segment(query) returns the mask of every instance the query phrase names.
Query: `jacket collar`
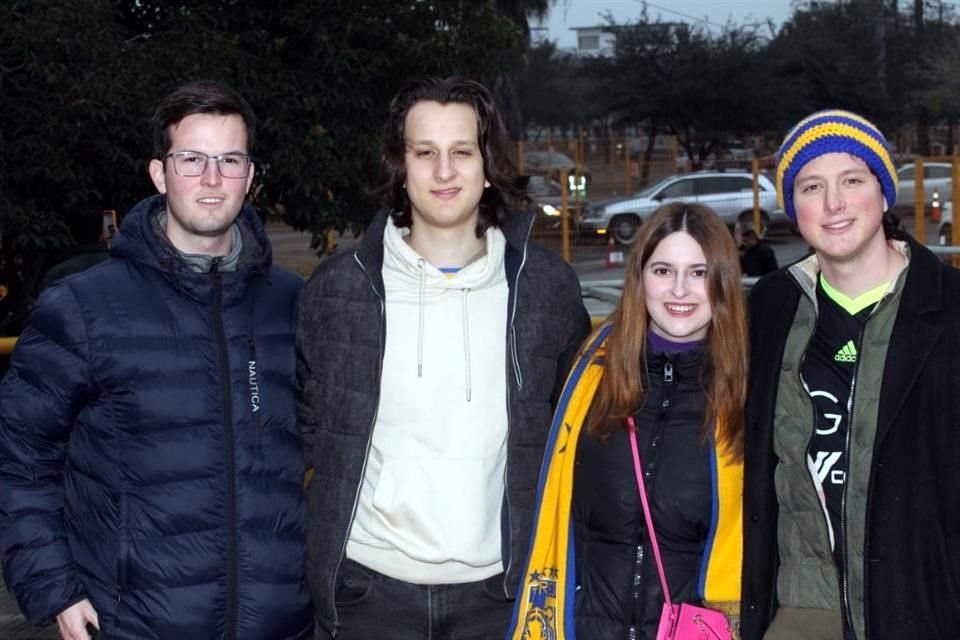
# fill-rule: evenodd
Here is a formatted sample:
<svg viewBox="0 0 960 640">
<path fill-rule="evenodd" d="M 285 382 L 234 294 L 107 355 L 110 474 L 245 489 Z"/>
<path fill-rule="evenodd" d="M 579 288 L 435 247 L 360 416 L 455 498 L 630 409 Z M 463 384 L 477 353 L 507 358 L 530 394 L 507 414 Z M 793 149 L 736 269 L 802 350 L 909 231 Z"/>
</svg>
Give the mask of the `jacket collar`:
<svg viewBox="0 0 960 640">
<path fill-rule="evenodd" d="M 884 367 L 880 398 L 877 438 L 878 444 L 892 426 L 899 414 L 905 401 L 910 395 L 937 344 L 946 324 L 942 314 L 944 307 L 943 281 L 945 268 L 934 253 L 911 238 L 905 240 L 910 252 L 910 261 Z"/>
<path fill-rule="evenodd" d="M 354 258 L 370 279 L 372 286 L 381 298 L 385 296 L 382 274 L 384 255 L 383 237 L 387 221 L 388 209 L 381 209 L 375 215 L 373 220 L 354 251 Z M 505 262 L 508 284 L 513 292 L 516 280 L 523 265 L 533 221 L 533 214 L 525 212 L 513 212 L 502 217 L 500 227 L 507 244 Z"/>
<path fill-rule="evenodd" d="M 665 375 L 668 362 L 671 368 L 670 374 L 674 382 L 683 387 L 700 387 L 706 355 L 706 346 L 689 351 L 670 353 L 658 353 L 648 349 L 646 357 L 646 373 L 649 384 L 655 384 L 657 380 L 666 380 Z"/>
<path fill-rule="evenodd" d="M 818 304 L 816 290 L 820 273 L 819 259 L 816 253 L 810 255 L 787 267 L 787 271 L 800 288 L 816 308 Z M 907 239 L 892 239 L 893 247 L 903 255 L 906 261 L 906 265 L 903 270 L 908 270 L 913 252 L 913 246 L 921 246 L 907 235 Z M 890 286 L 884 295 L 889 297 L 903 281 L 902 271 L 891 281 Z"/>
<path fill-rule="evenodd" d="M 178 290 L 199 301 L 210 299 L 211 278 L 209 273 L 195 273 L 178 257 L 174 248 L 164 236 L 155 229 L 156 216 L 167 207 L 164 195 L 157 194 L 146 199 L 134 206 L 124 218 L 118 233 L 111 246 L 111 255 L 142 264 L 157 270 Z M 245 203 L 236 220 L 243 238 L 243 246 L 238 270 L 223 274 L 228 286 L 224 293 L 225 301 L 241 295 L 249 279 L 257 275 L 268 273 L 272 260 L 271 247 L 264 228 L 254 207 Z"/>
</svg>

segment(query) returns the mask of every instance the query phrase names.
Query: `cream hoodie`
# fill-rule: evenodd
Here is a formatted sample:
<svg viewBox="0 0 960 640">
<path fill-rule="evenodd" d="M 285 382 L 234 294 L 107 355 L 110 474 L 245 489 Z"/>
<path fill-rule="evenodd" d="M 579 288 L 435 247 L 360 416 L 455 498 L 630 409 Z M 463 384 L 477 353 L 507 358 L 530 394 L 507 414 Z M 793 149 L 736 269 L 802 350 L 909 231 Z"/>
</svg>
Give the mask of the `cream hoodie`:
<svg viewBox="0 0 960 640">
<path fill-rule="evenodd" d="M 386 340 L 378 410 L 356 513 L 347 543 L 346 556 L 389 577 L 420 584 L 462 583 L 481 580 L 501 572 L 501 508 L 504 497 L 507 426 L 506 371 L 506 338 L 508 291 L 504 266 L 505 238 L 497 228 L 486 230 L 486 254 L 449 277 L 427 262 L 402 239 L 408 233 L 389 220 L 384 235 L 385 254 L 382 273 L 386 292 Z"/>
</svg>

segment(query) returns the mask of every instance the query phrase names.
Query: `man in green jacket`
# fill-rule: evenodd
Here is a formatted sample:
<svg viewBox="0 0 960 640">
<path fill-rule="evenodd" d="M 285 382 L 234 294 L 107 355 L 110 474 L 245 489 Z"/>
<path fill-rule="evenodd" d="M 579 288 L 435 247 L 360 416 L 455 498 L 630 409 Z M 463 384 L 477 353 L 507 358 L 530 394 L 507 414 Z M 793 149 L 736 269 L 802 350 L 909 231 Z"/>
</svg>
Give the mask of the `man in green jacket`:
<svg viewBox="0 0 960 640">
<path fill-rule="evenodd" d="M 897 196 L 897 175 L 883 135 L 870 121 L 850 112 L 834 110 L 811 114 L 788 132 L 779 152 L 776 178 L 779 201 L 815 254 L 760 281 L 750 296 L 751 376 L 748 397 L 745 460 L 745 538 L 742 631 L 745 640 L 907 638 L 955 638 L 960 624 L 960 415 L 960 363 L 960 276 L 896 227 L 891 211 Z"/>
</svg>

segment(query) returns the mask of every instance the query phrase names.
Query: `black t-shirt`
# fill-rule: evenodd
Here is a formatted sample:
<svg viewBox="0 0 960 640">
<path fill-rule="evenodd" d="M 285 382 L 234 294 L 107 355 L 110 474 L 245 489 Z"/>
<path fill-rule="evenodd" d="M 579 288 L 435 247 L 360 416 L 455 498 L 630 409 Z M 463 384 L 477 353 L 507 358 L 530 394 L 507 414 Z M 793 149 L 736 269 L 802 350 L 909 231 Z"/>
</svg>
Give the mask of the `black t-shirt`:
<svg viewBox="0 0 960 640">
<path fill-rule="evenodd" d="M 853 315 L 833 300 L 818 283 L 817 294 L 819 312 L 815 330 L 804 356 L 801 371 L 806 387 L 815 407 L 815 429 L 808 446 L 807 461 L 822 493 L 829 527 L 831 545 L 838 567 L 843 571 L 842 552 L 844 543 L 841 519 L 844 489 L 848 465 L 848 437 L 852 395 L 857 358 L 863 327 L 873 308 L 873 304 Z"/>
</svg>

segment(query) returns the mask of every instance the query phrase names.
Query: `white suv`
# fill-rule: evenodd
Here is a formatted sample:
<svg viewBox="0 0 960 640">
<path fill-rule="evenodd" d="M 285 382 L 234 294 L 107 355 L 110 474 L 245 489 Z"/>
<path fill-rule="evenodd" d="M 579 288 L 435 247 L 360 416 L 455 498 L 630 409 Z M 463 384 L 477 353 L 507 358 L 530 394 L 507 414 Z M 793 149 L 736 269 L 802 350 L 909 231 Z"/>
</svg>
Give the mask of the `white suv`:
<svg viewBox="0 0 960 640">
<path fill-rule="evenodd" d="M 744 171 L 706 171 L 668 177 L 632 196 L 601 202 L 587 208 L 581 221 L 581 232 L 612 236 L 618 243 L 628 244 L 633 241 L 642 222 L 659 207 L 672 202 L 686 202 L 703 204 L 714 210 L 728 226 L 732 227 L 739 221 L 753 216 L 754 182 L 752 173 Z M 761 216 L 766 229 L 772 224 L 790 224 L 785 213 L 777 207 L 775 185 L 761 173 L 757 178 Z"/>
</svg>

